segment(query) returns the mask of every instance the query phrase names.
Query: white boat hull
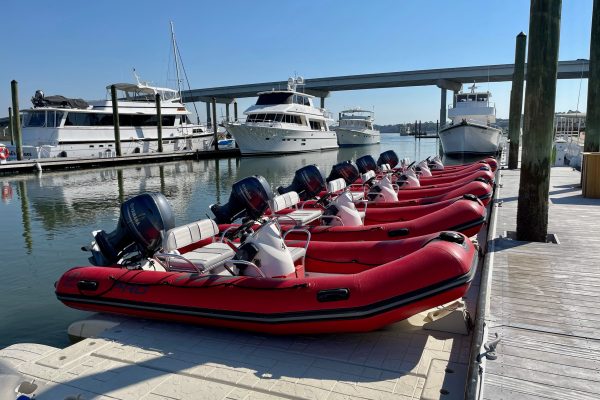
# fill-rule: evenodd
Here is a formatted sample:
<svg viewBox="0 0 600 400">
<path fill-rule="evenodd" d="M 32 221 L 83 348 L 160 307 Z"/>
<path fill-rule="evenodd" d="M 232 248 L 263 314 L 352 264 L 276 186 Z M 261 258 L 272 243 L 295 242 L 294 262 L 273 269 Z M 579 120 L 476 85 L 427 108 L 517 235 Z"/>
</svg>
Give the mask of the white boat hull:
<svg viewBox="0 0 600 400">
<path fill-rule="evenodd" d="M 63 157 L 86 158 L 103 158 L 116 156 L 114 137 L 114 127 L 92 127 L 86 128 L 72 127 L 50 128 L 23 128 L 23 159 L 32 159 Z M 163 151 L 167 152 L 178 151 L 202 151 L 211 149 L 213 142 L 213 134 L 205 131 L 201 133 L 191 133 L 193 129 L 163 127 Z M 120 127 L 121 154 L 153 153 L 158 152 L 158 135 L 156 127 Z M 16 146 L 7 146 L 10 152 L 9 160 L 16 160 Z M 191 132 L 186 136 L 185 131 Z"/>
<path fill-rule="evenodd" d="M 317 151 L 332 149 L 338 148 L 336 131 L 297 130 L 278 127 L 262 126 L 253 126 L 237 123 L 227 125 L 227 130 L 233 135 L 242 155 L 259 154 L 295 153 Z"/>
<path fill-rule="evenodd" d="M 340 147 L 347 146 L 352 146 L 367 145 L 376 144 L 380 143 L 380 132 L 375 130 L 365 129 L 367 130 L 357 130 L 337 127 L 335 130 L 337 137 L 338 144 Z"/>
<path fill-rule="evenodd" d="M 443 152 L 448 155 L 457 154 L 494 154 L 498 152 L 502 130 L 488 126 L 466 123 L 464 124 L 451 125 L 439 131 L 439 137 L 443 148 Z"/>
</svg>

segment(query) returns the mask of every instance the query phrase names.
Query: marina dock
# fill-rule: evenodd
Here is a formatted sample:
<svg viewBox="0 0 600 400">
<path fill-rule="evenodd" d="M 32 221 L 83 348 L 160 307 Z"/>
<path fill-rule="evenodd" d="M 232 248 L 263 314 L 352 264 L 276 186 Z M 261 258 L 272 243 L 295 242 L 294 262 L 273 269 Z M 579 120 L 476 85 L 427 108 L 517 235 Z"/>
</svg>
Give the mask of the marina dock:
<svg viewBox="0 0 600 400">
<path fill-rule="evenodd" d="M 0 351 L 0 359 L 7 361 L 29 382 L 33 381 L 42 393 L 38 398 L 131 399 L 259 398 L 322 399 L 362 398 L 367 399 L 464 399 L 469 362 L 478 354 L 470 354 L 473 336 L 423 329 L 427 313 L 422 313 L 386 329 L 370 333 L 280 337 L 229 330 L 98 315 L 92 317 L 111 327 L 96 338 L 89 338 L 63 349 L 31 344 L 17 344 Z M 512 239 L 515 224 L 519 171 L 502 170 L 491 221 L 486 264 L 488 268 L 487 299 L 485 318 L 487 341 L 501 338 L 496 350 L 497 359 L 482 361 L 482 385 L 479 391 L 484 399 L 517 398 L 596 399 L 600 394 L 598 316 L 596 312 L 600 298 L 597 277 L 600 260 L 594 250 L 598 247 L 600 200 L 581 198 L 578 172 L 566 167 L 552 168 L 549 227 L 554 243 L 520 242 Z M 476 315 L 476 302 L 480 287 L 478 277 L 465 298 L 470 315 Z M 485 244 L 485 231 L 478 239 Z"/>
<path fill-rule="evenodd" d="M 144 163 L 151 163 L 173 161 L 190 159 L 194 160 L 207 159 L 215 159 L 239 156 L 239 149 L 227 149 L 223 150 L 190 151 L 188 152 L 183 151 L 173 152 L 134 154 L 116 157 L 96 158 L 49 158 L 32 160 L 12 161 L 0 165 L 0 174 L 31 173 L 42 171 L 51 170 L 82 169 Z"/>
<path fill-rule="evenodd" d="M 600 199 L 589 199 L 581 197 L 580 173 L 568 167 L 552 168 L 550 184 L 550 202 L 548 232 L 555 235 L 559 243 L 520 242 L 510 238 L 515 228 L 520 170 L 502 170 L 501 186 L 499 190 L 496 229 L 489 251 L 489 257 L 493 257 L 490 282 L 481 283 L 488 286 L 490 296 L 485 320 L 488 330 L 488 340 L 494 340 L 497 333 L 500 341 L 496 350 L 498 359 L 485 361 L 483 399 L 596 399 L 600 397 L 600 360 L 598 356 L 600 349 L 600 285 L 600 256 L 597 251 L 600 246 Z"/>
</svg>

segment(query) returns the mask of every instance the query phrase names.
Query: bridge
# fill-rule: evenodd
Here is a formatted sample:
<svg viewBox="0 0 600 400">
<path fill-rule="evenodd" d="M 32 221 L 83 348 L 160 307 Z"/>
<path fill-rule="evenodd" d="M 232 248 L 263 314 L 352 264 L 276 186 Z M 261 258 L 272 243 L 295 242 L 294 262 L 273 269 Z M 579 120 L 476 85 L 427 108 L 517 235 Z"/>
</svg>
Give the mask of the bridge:
<svg viewBox="0 0 600 400">
<path fill-rule="evenodd" d="M 329 96 L 331 92 L 350 90 L 421 86 L 438 86 L 441 90 L 440 122 L 446 119 L 446 100 L 447 90 L 458 91 L 463 84 L 477 82 L 500 82 L 511 81 L 514 69 L 514 64 L 491 65 L 393 72 L 305 79 L 303 92 L 321 98 L 321 107 L 325 106 L 325 98 Z M 234 118 L 237 119 L 237 98 L 255 97 L 258 92 L 287 87 L 287 81 L 268 82 L 188 90 L 182 93 L 185 102 L 205 102 L 210 121 L 210 102 L 226 104 L 226 115 L 229 120 L 229 104 L 234 103 Z M 588 78 L 589 60 L 581 60 L 559 61 L 558 66 L 558 79 L 573 79 Z"/>
</svg>

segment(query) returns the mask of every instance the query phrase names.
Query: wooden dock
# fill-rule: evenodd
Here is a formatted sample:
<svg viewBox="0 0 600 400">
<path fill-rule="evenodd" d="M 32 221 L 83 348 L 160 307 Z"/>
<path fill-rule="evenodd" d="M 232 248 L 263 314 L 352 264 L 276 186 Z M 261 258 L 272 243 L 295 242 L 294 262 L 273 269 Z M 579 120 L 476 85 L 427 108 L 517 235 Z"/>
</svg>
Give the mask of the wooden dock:
<svg viewBox="0 0 600 400">
<path fill-rule="evenodd" d="M 0 174 L 35 173 L 39 171 L 39 167 L 43 171 L 52 170 L 81 169 L 133 164 L 165 162 L 188 159 L 200 160 L 201 159 L 207 159 L 236 157 L 240 156 L 239 149 L 227 149 L 225 150 L 185 151 L 154 153 L 133 154 L 125 155 L 118 157 L 94 158 L 53 158 L 29 160 L 17 161 L 10 161 L 5 164 L 0 164 Z"/>
<path fill-rule="evenodd" d="M 488 340 L 494 340 L 496 332 L 501 340 L 496 350 L 498 359 L 485 361 L 482 399 L 600 399 L 600 200 L 581 198 L 580 173 L 565 167 L 551 169 L 550 200 L 548 232 L 556 235 L 560 244 L 548 243 L 522 242 L 510 239 L 510 232 L 515 230 L 520 170 L 502 170 L 502 174 L 495 234 L 489 250 L 489 256 L 493 257 L 488 285 L 490 291 L 485 321 L 488 328 Z"/>
</svg>

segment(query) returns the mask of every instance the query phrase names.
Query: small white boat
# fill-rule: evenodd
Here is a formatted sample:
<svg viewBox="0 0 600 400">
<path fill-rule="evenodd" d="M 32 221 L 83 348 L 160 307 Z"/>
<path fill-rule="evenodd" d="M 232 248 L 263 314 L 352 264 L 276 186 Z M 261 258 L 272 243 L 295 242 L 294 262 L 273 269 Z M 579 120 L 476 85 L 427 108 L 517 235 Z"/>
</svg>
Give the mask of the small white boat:
<svg viewBox="0 0 600 400">
<path fill-rule="evenodd" d="M 449 155 L 460 154 L 494 154 L 498 152 L 502 134 L 502 130 L 492 125 L 496 120 L 496 115 L 495 105 L 489 101 L 491 95 L 490 91 L 482 92 L 475 92 L 476 86 L 472 85 L 470 93 L 458 92 L 455 105 L 448 108 L 448 117 L 452 120 L 451 124 L 445 126 L 440 130 L 439 137 L 445 154 Z"/>
<path fill-rule="evenodd" d="M 275 90 L 258 93 L 258 98 L 256 104 L 250 107 L 243 113 L 247 115 L 245 122 L 230 122 L 225 124 L 228 132 L 232 134 L 240 150 L 242 155 L 261 154 L 294 153 L 317 151 L 338 148 L 336 132 L 329 129 L 329 123 L 331 119 L 328 112 L 324 109 L 318 108 L 313 105 L 313 96 L 296 91 L 297 86 L 303 84 L 303 78 L 289 78 L 287 90 Z"/>
<path fill-rule="evenodd" d="M 339 125 L 335 129 L 337 134 L 338 144 L 340 147 L 376 144 L 380 143 L 380 132 L 373 127 L 374 115 L 372 111 L 363 110 L 359 108 L 355 108 L 342 111 L 339 115 Z"/>
</svg>

